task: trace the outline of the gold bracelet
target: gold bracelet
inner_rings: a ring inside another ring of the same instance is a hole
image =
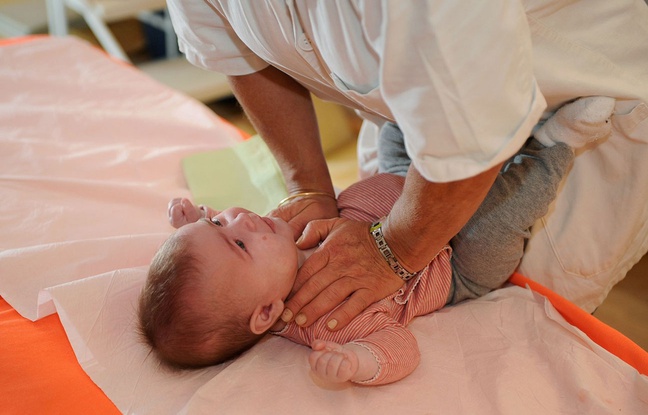
[[[301,192],[291,195],[290,195],[279,202],[278,207],[280,207],[286,204],[292,200],[299,197],[304,197],[317,196],[321,195],[323,196],[327,196],[335,200],[336,200],[336,197],[328,193],[319,191],[304,191],[306,192]]]

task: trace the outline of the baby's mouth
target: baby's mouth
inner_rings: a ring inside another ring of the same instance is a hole
[[[268,225],[273,233],[276,233],[275,226],[275,224],[273,220],[267,217],[262,217],[261,219]]]

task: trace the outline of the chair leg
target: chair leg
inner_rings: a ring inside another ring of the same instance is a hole
[[[48,30],[51,35],[56,36],[66,36],[68,33],[68,23],[65,8],[64,0],[46,0],[47,13],[48,19]]]

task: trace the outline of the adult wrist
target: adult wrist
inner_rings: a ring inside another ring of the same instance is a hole
[[[418,274],[418,272],[412,272],[407,269],[401,264],[389,245],[385,237],[383,230],[384,221],[385,217],[373,223],[370,228],[370,233],[374,240],[377,248],[383,258],[387,263],[391,270],[400,278],[404,281],[408,281]]]
[[[337,200],[335,195],[328,192],[313,190],[307,190],[294,193],[281,200],[278,204],[278,207],[284,206],[294,200],[300,198],[310,198],[320,196],[328,197],[335,201]]]

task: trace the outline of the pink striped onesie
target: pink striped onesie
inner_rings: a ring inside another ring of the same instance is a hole
[[[328,315],[321,318],[308,328],[302,328],[292,322],[280,332],[273,333],[298,343],[310,346],[314,340],[319,339],[332,341],[342,344],[351,342],[366,348],[372,352],[379,364],[379,371],[372,379],[359,383],[376,385],[389,383],[402,379],[411,373],[419,363],[420,355],[416,339],[406,326],[414,317],[430,313],[443,307],[446,303],[451,285],[452,272],[450,262],[451,250],[447,245],[416,277],[409,281],[400,289],[384,299],[373,304],[344,328],[335,332],[329,331],[326,326]],[[355,184],[341,193],[338,199],[341,217],[365,221],[373,221],[388,214],[403,189],[404,177],[388,174],[380,174]]]

